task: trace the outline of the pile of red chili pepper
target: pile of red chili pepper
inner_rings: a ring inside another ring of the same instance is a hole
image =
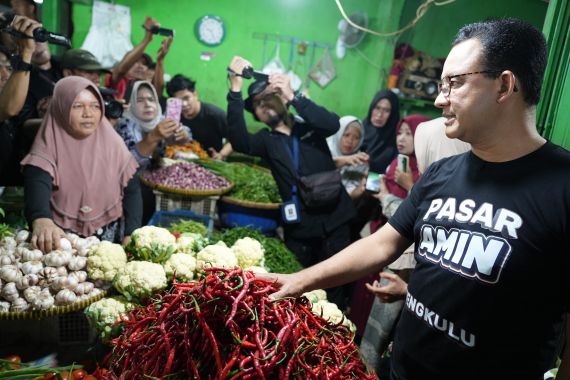
[[[146,306],[133,310],[120,323],[124,325],[123,333],[112,341],[113,347],[109,357],[110,373],[122,379],[160,378],[177,379],[351,379],[377,379],[375,373],[369,373],[362,362],[350,331],[342,325],[335,325],[312,313],[310,304],[305,297],[272,300],[268,296],[278,289],[270,282],[257,278],[250,272],[244,272],[240,269],[207,268],[205,277],[198,283],[174,283],[172,289],[153,298]]]

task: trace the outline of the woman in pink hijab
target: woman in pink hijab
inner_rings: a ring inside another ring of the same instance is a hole
[[[134,175],[138,166],[122,140],[104,116],[104,103],[98,88],[87,79],[73,76],[60,80],[55,87],[52,101],[29,154],[22,161],[25,184],[25,214],[32,231],[32,245],[45,252],[58,248],[60,239],[67,230],[83,236],[95,235],[104,240],[120,242],[140,225],[142,207],[138,180]]]

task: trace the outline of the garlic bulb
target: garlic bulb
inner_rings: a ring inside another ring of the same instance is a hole
[[[69,273],[69,277],[74,277],[77,281],[79,283],[85,282],[87,278],[87,273],[84,271],[76,271]]]
[[[15,284],[14,282],[9,282],[3,286],[1,293],[1,296],[7,301],[13,302],[15,299],[19,298],[19,294]]]
[[[13,301],[11,307],[11,311],[16,312],[22,312],[28,310],[30,306],[26,300],[22,298],[17,298],[17,299]]]
[[[56,268],[57,270],[58,276],[63,277],[63,276],[67,276],[68,274],[67,268],[64,266],[63,266]]]
[[[72,251],[72,246],[71,242],[67,239],[65,238],[61,238],[60,241],[60,250],[70,252]]]
[[[37,273],[40,280],[39,283],[40,286],[43,287],[49,286],[55,279],[59,277],[58,273],[56,268],[52,267],[44,267],[41,271]]]
[[[38,297],[41,292],[41,288],[38,286],[30,286],[23,291],[23,295],[26,300],[30,303],[36,298]]]
[[[77,298],[76,294],[72,291],[68,289],[64,289],[62,290],[61,290],[56,294],[55,299],[58,305],[67,305],[76,302]]]
[[[54,304],[55,301],[48,288],[44,288],[36,298],[32,300],[32,308],[38,310],[47,309],[51,308]]]
[[[18,265],[5,265],[0,268],[0,278],[5,281],[8,282],[13,282],[17,280],[18,278],[22,276],[21,272],[20,271],[17,266]]]
[[[66,252],[58,250],[55,250],[43,256],[43,261],[46,266],[56,267],[65,266],[69,261],[71,255]]]
[[[35,274],[39,272],[43,269],[43,265],[41,261],[29,261],[22,264],[21,271],[25,274]]]
[[[27,249],[21,253],[21,260],[25,262],[30,261],[38,261],[42,259],[43,255],[43,254],[40,250],[36,249],[31,250]]]
[[[90,282],[82,282],[81,284],[80,282],[74,290],[74,292],[78,295],[88,294],[92,292],[94,288],[94,284]]]
[[[32,286],[36,285],[39,281],[39,277],[35,274],[25,274],[27,275],[21,277],[15,282],[17,289],[22,290],[23,290]]]
[[[70,242],[72,246],[72,247],[77,248],[77,243],[81,240],[83,240],[76,234],[72,233],[68,233],[67,232],[66,237]]]
[[[26,242],[30,234],[29,231],[25,230],[21,230],[17,232],[15,239],[17,243]]]
[[[85,240],[88,246],[92,246],[101,242],[96,236],[90,236],[85,239]]]
[[[0,266],[10,265],[13,263],[13,259],[9,256],[7,255],[4,255],[0,256]]]
[[[30,244],[26,243],[20,243],[15,249],[14,255],[18,258],[22,258],[23,255],[28,251],[32,250],[33,248]]]
[[[16,248],[17,244],[16,240],[12,237],[10,236],[6,236],[1,240],[0,244],[4,247],[8,249],[13,250]]]
[[[85,268],[87,261],[87,257],[76,256],[71,258],[71,259],[67,265],[70,270],[76,271]]]
[[[59,277],[54,280],[50,286],[52,290],[56,292],[61,290],[64,289],[68,289],[72,290],[76,288],[78,284],[77,280],[73,277]]]
[[[10,311],[11,303],[9,302],[4,301],[0,301],[0,312],[8,312]]]

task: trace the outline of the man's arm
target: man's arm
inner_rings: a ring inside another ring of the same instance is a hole
[[[146,17],[144,24],[145,32],[143,40],[130,51],[126,53],[122,60],[112,69],[111,80],[112,84],[119,82],[128,72],[133,65],[140,59],[144,52],[147,46],[149,45],[153,38],[153,34],[150,32],[150,28],[155,25],[158,26],[157,21],[150,17]]]
[[[30,78],[30,71],[14,71],[6,83],[0,95],[0,121],[6,120],[19,114],[23,107],[27,96]],[[21,16],[16,16],[13,21],[12,25],[14,29],[31,37],[33,30],[41,26],[37,21]],[[35,41],[31,38],[22,38],[17,40],[22,61],[29,64],[35,48]]]
[[[276,280],[281,289],[272,296],[278,298],[290,296],[298,296],[302,293],[316,289],[324,289],[337,286],[357,280],[370,273],[377,273],[387,265],[395,260],[411,243],[388,223],[375,233],[359,240],[330,258],[313,266],[292,274],[267,274],[260,277]]]
[[[169,38],[162,41],[161,46],[157,54],[155,70],[154,75],[152,79],[152,83],[156,90],[158,95],[162,97],[164,86],[164,60],[168,52],[173,39],[171,35]]]
[[[566,335],[566,339],[563,352],[561,358],[561,363],[555,380],[566,380],[570,379],[570,314],[566,314],[566,330],[565,328]]]

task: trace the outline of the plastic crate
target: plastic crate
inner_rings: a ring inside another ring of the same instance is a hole
[[[225,202],[222,199],[218,204],[219,219],[222,226],[229,227],[248,227],[259,230],[266,235],[273,235],[278,226],[278,222],[280,215],[280,211],[277,209],[264,209],[252,208]]]
[[[150,225],[168,228],[172,223],[176,223],[182,220],[191,220],[199,222],[203,224],[207,227],[207,237],[210,238],[213,230],[214,223],[212,218],[208,216],[204,215],[200,215],[195,213],[191,211],[185,210],[179,209],[181,210],[169,211],[158,211],[154,213],[150,220],[148,224]]]
[[[220,197],[216,196],[195,197],[183,196],[175,194],[165,193],[154,190],[153,192],[156,198],[156,211],[165,211],[188,210],[200,215],[206,215],[213,219],[216,215],[216,204]]]

